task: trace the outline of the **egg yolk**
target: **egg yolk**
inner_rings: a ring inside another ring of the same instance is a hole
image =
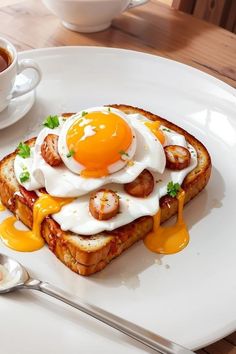
[[[17,251],[26,252],[30,252],[35,251],[43,247],[44,241],[41,235],[41,225],[44,219],[49,215],[59,212],[63,206],[69,203],[74,199],[70,198],[63,198],[53,197],[47,194],[42,194],[34,204],[33,213],[33,229],[26,231],[17,229],[15,225],[17,218],[14,216],[9,217],[3,221],[0,225],[0,239],[10,248]]]
[[[182,190],[177,194],[178,206],[178,213],[177,220],[175,224],[171,226],[160,226],[161,216],[160,209],[157,214],[153,217],[154,221],[153,231],[148,234],[144,239],[144,243],[148,249],[154,252],[162,254],[171,254],[176,253],[180,251],[188,245],[189,241],[189,235],[188,230],[183,218],[183,211],[185,196],[184,190]]]
[[[81,176],[86,177],[92,177],[96,178],[108,175],[109,173],[108,169],[110,165],[122,159],[122,154],[126,153],[133,141],[132,131],[127,122],[117,115],[111,112],[101,112],[97,111],[88,113],[76,120],[68,130],[66,138],[67,146],[70,152],[73,152],[73,157],[76,161],[84,166],[84,170],[81,171]]]
[[[160,123],[159,121],[149,121],[151,122],[146,122],[144,123],[151,131],[156,137],[160,142],[163,145],[165,141],[165,136],[163,132],[159,129],[161,124]]]
[[[4,211],[6,209],[4,205],[3,205],[1,201],[0,202],[0,211]]]

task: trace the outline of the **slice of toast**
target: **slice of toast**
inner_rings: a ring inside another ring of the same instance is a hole
[[[137,241],[144,238],[146,234],[152,230],[153,224],[153,219],[150,215],[138,219],[127,225],[121,227],[111,232],[106,232],[86,237],[81,236],[62,231],[59,225],[50,217],[45,218],[42,224],[41,233],[52,252],[67,266],[72,270],[82,275],[90,275],[103,269],[111,260],[119,255]],[[201,142],[184,130],[167,120],[141,109],[125,105],[112,105],[112,107],[117,108],[128,114],[139,113],[151,120],[159,120],[161,124],[185,136],[186,140],[196,149],[198,157],[198,164],[196,168],[187,175],[182,185],[186,193],[185,204],[197,195],[207,185],[211,171],[211,160],[208,152]],[[31,192],[23,196],[19,193],[20,187],[14,175],[14,160],[16,155],[16,151],[5,157],[0,163],[0,197],[4,205],[10,210],[28,227],[32,229],[33,219],[32,211],[33,207]],[[177,213],[178,205],[177,199],[166,195],[160,199],[161,215],[161,222],[164,222]],[[32,138],[26,143],[33,146],[36,139]]]

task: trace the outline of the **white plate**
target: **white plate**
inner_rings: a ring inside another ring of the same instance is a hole
[[[212,156],[213,168],[212,176],[208,187],[185,208],[185,216],[191,233],[191,242],[185,250],[175,255],[161,256],[151,253],[139,242],[111,263],[106,269],[95,275],[87,278],[75,274],[65,267],[47,248],[31,254],[14,252],[2,246],[1,251],[14,257],[25,265],[35,277],[46,280],[99,306],[187,347],[195,349],[214,341],[236,329],[236,274],[236,223],[235,210],[236,184],[235,179],[236,157],[236,98],[234,89],[206,74],[184,65],[158,57],[126,50],[85,47],[63,48],[45,49],[21,53],[20,58],[31,58],[37,61],[43,71],[43,79],[37,89],[37,100],[31,112],[19,122],[0,133],[0,149],[2,157],[9,152],[22,140],[36,134],[44,116],[63,111],[74,111],[109,103],[126,103],[152,111],[178,124],[193,134],[205,144]],[[0,313],[4,321],[0,333],[1,352],[9,354],[74,353],[146,353],[146,349],[125,336],[78,312],[38,294],[21,292],[0,298]]]

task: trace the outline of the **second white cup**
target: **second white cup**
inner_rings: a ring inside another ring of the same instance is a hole
[[[117,16],[127,9],[142,5],[148,2],[150,0],[43,0],[43,3],[57,16],[61,19],[63,25],[67,28],[74,31],[87,33],[92,32],[96,32],[101,31],[109,27],[113,18]]]

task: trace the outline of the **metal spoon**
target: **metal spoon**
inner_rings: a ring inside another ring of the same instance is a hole
[[[25,268],[17,262],[6,255],[0,254],[0,266],[3,266],[6,271],[5,280],[0,281],[0,294],[11,292],[20,289],[28,289],[37,290],[53,297],[91,316],[116,329],[136,340],[160,353],[181,354],[189,354],[193,352],[162,337],[141,327],[130,322],[93,305],[87,303],[82,300],[59,289],[45,282],[31,278]]]

